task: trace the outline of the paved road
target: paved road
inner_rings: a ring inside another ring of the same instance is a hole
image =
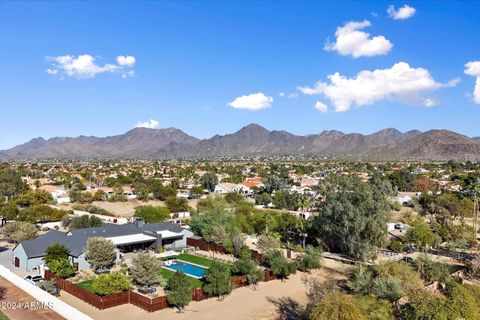
[[[12,249],[1,246],[0,247],[0,265],[2,265],[8,268],[13,271],[13,269],[17,269],[13,266],[12,261]]]
[[[64,318],[59,315],[48,307],[48,305],[43,305],[41,304],[31,296],[8,281],[4,278],[0,278],[0,287],[6,289],[5,295],[0,304],[0,308],[11,320],[63,320]]]
[[[1,242],[3,243],[0,243],[0,265],[2,265],[9,269],[9,270],[22,277],[24,277],[30,274],[32,273],[15,267],[12,262],[12,251],[13,247],[10,243],[10,247],[4,247],[5,243]],[[38,272],[33,272],[34,275]]]

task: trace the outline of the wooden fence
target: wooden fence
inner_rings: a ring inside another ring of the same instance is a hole
[[[130,298],[129,291],[122,292],[120,293],[107,296],[101,296],[91,292],[75,284],[60,277],[53,275],[51,272],[47,271],[45,273],[45,280],[54,280],[57,284],[60,289],[65,291],[95,307],[102,310],[124,304],[129,302]]]
[[[154,298],[150,298],[139,294],[135,292],[131,291],[130,294],[130,303],[145,310],[149,312],[152,312],[164,309],[168,307],[169,307],[166,296],[163,296]]]
[[[211,243],[208,242],[203,239],[198,237],[193,237],[195,238],[187,238],[187,246],[191,246],[204,251],[211,251],[223,253],[228,253],[226,249],[223,246]],[[253,259],[260,263],[262,262],[263,256],[262,254],[255,250],[250,250],[251,252],[252,259]]]

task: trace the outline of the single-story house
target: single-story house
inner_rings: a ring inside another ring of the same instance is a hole
[[[88,238],[100,236],[110,240],[114,243],[117,249],[117,256],[116,263],[120,261],[121,252],[131,252],[135,250],[156,249],[161,247],[167,249],[183,248],[187,246],[186,241],[187,237],[194,236],[191,231],[173,222],[167,222],[147,224],[138,218],[134,223],[118,225],[112,224],[106,224],[101,227],[79,229],[66,232],[51,230],[35,239],[20,242],[12,251],[12,262],[15,266],[28,271],[38,270],[40,265],[44,264],[44,258],[45,252],[48,247],[57,243],[63,244],[70,249],[70,258],[72,263],[78,266],[78,270],[87,269],[91,268],[85,256],[85,248]]]
[[[218,194],[224,195],[228,193],[232,193],[235,192],[243,195],[247,195],[251,194],[251,192],[250,188],[246,187],[247,186],[240,184],[228,183],[224,182],[226,183],[220,183],[215,187],[214,192]]]

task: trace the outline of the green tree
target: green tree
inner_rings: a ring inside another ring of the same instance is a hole
[[[43,190],[38,189],[36,190],[30,190],[25,193],[21,194],[16,197],[15,198],[15,203],[20,207],[28,207],[37,205],[46,204],[52,202],[53,200],[52,196],[47,192]]]
[[[19,213],[19,209],[18,209],[16,204],[12,201],[2,203],[0,200],[0,216],[6,219],[7,220],[14,220],[18,219]]]
[[[36,238],[38,234],[38,230],[35,225],[25,222],[14,222],[15,225],[10,227],[15,230],[10,236],[11,239],[17,243],[26,240],[31,240]]]
[[[31,222],[42,221],[48,222],[61,220],[64,215],[68,213],[66,212],[68,211],[56,209],[44,204],[35,205],[21,211],[22,220],[31,221]]]
[[[266,192],[262,192],[264,193],[258,194],[256,195],[255,200],[256,204],[259,205],[268,205],[272,200],[271,195]]]
[[[18,194],[25,192],[29,187],[22,181],[20,173],[16,171],[8,169],[0,169],[0,200],[2,201],[5,199],[10,199]]]
[[[412,227],[408,229],[405,237],[406,241],[413,243],[418,247],[423,249],[427,247],[427,246],[431,246],[439,242],[439,238],[424,221],[418,220]]]
[[[115,246],[111,240],[106,239],[102,237],[89,237],[86,243],[85,252],[87,261],[96,269],[100,268],[104,268],[112,265],[116,257]]]
[[[170,213],[169,209],[165,208],[166,207],[158,206],[147,205],[135,209],[135,211],[134,216],[143,218],[146,223],[153,223],[162,222],[170,218]]]
[[[272,176],[267,176],[267,177],[263,179],[264,186],[266,191],[271,194],[273,191],[277,191],[283,189],[287,184],[287,183],[284,178],[277,176],[278,175],[274,175]]]
[[[178,191],[174,188],[169,186],[164,186],[157,182],[154,182],[150,187],[150,191],[156,199],[163,201],[168,197],[171,196],[176,196],[177,192]]]
[[[203,187],[211,192],[213,192],[214,191],[216,186],[218,183],[218,178],[216,174],[212,172],[207,172],[200,178],[200,182]]]
[[[221,299],[227,295],[232,291],[232,285],[230,277],[230,270],[228,266],[222,263],[214,261],[211,265],[210,268],[206,270],[205,275],[205,283],[203,288],[206,293],[216,296]]]
[[[145,287],[150,288],[153,284],[158,284],[163,287],[165,284],[165,280],[158,274],[162,268],[161,263],[155,256],[148,252],[141,252],[134,255],[132,259],[132,265],[130,269],[130,272],[134,281]]]
[[[192,292],[191,283],[187,275],[182,271],[177,271],[168,281],[166,286],[167,292],[167,300],[169,304],[175,306],[178,310],[178,312],[182,312],[192,299]]]
[[[70,250],[64,245],[59,243],[57,243],[48,247],[45,251],[44,260],[47,265],[52,261],[54,260],[61,259],[68,259],[70,254]]]
[[[230,192],[225,195],[225,199],[227,202],[228,203],[232,205],[240,204],[245,202],[245,198],[243,196],[236,192]]]
[[[73,230],[86,228],[99,227],[103,226],[103,224],[102,220],[95,216],[81,215],[83,216],[77,216],[73,218],[72,219],[68,225],[70,230]]]
[[[374,256],[377,248],[386,244],[387,236],[386,224],[390,206],[387,195],[378,188],[362,181],[358,177],[331,177],[320,191],[325,200],[319,202],[317,207],[319,214],[313,218],[312,225],[309,235],[320,238],[322,242],[330,251],[344,253],[356,258],[368,258]]]
[[[120,272],[113,272],[108,274],[102,274],[95,278],[92,283],[92,288],[95,293],[104,296],[119,293],[130,289],[131,285],[131,280],[127,276]]]
[[[278,209],[287,209],[292,211],[296,211],[300,206],[299,204],[299,200],[300,198],[298,193],[286,191],[287,190],[280,190],[276,191],[274,196],[272,200],[273,205]]]
[[[189,211],[189,209],[188,200],[184,198],[180,198],[175,196],[168,196],[165,200],[165,204],[167,208],[168,208],[170,212],[182,212]]]
[[[282,280],[288,278],[288,276],[295,273],[297,266],[295,262],[288,262],[288,261],[280,250],[275,250],[268,252],[264,255],[263,259],[265,264],[269,267],[272,273],[273,274]]]

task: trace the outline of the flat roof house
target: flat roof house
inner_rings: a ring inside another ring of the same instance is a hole
[[[119,225],[113,224],[106,224],[101,227],[89,228],[73,230],[68,232],[63,232],[52,230],[44,234],[33,240],[28,240],[20,242],[13,250],[12,255],[12,259],[15,266],[28,271],[39,269],[40,265],[44,264],[44,257],[46,249],[53,244],[59,243],[64,245],[70,249],[70,256],[72,263],[78,264],[78,269],[90,269],[90,265],[86,259],[84,251],[88,238],[93,237],[103,237],[112,241],[117,248],[117,263],[120,258],[120,252],[131,252],[135,250],[156,249],[161,247],[167,249],[183,248],[186,247],[186,238],[194,235],[191,231],[173,222],[167,222],[147,224],[138,219],[135,223]]]

